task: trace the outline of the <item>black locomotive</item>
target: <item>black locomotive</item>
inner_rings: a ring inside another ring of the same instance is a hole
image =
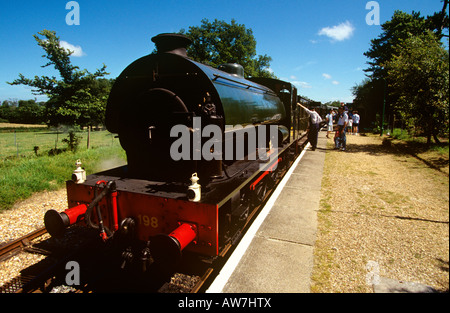
[[[67,185],[69,209],[64,212],[48,211],[45,218],[46,227],[53,236],[60,236],[66,227],[75,223],[84,223],[89,227],[98,228],[103,240],[108,241],[117,238],[130,243],[126,248],[127,254],[148,255],[148,248],[154,261],[169,262],[179,260],[182,249],[213,257],[225,253],[256,213],[259,205],[266,195],[266,191],[273,187],[305,146],[308,117],[297,105],[297,89],[291,83],[275,79],[261,78],[245,79],[242,67],[236,64],[225,64],[217,69],[191,60],[186,54],[186,48],[190,41],[186,36],[175,34],[161,34],[152,38],[157,48],[157,53],[145,56],[131,63],[118,77],[109,96],[106,113],[106,128],[113,133],[117,133],[127,156],[127,165],[87,176],[86,180],[68,180]]]

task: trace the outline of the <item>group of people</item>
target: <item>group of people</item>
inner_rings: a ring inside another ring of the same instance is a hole
[[[338,108],[337,119],[337,128],[334,139],[335,143],[335,149],[346,150],[346,136],[347,132],[353,135],[359,135],[359,129],[360,117],[358,111],[354,111],[350,114],[347,108],[344,104],[340,104],[342,105]],[[328,129],[327,130],[327,138],[330,138],[329,135],[334,129],[333,122],[336,115],[333,110],[330,110],[329,114],[327,114]]]
[[[326,137],[330,139],[329,134],[334,131],[334,121],[337,120],[337,128],[334,139],[335,145],[335,149],[346,150],[346,133],[349,132],[354,135],[358,135],[359,131],[360,116],[357,111],[353,111],[349,118],[348,108],[342,103],[338,110],[337,115],[332,108],[325,118],[327,122],[327,133]],[[318,135],[322,119],[313,107],[311,110],[299,103],[297,104],[304,109],[310,116],[310,126],[308,136],[313,152],[317,147]]]

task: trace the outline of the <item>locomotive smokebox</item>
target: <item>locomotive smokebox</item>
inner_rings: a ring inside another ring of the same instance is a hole
[[[185,57],[187,57],[186,47],[192,42],[191,39],[186,36],[181,34],[171,33],[164,33],[158,35],[151,38],[152,42],[154,42],[156,46],[158,53],[171,53],[179,55]]]

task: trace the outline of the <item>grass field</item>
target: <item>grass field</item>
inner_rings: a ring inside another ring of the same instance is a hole
[[[47,126],[46,125],[38,124],[26,124],[8,123],[0,123],[0,129],[4,129],[6,128],[10,129],[25,128],[47,128]]]
[[[0,210],[11,208],[16,201],[27,198],[36,192],[47,190],[55,190],[63,187],[66,180],[70,179],[72,172],[75,168],[75,161],[80,158],[88,174],[123,164],[125,164],[126,156],[117,138],[107,131],[91,131],[90,150],[86,146],[87,133],[76,133],[83,137],[77,152],[67,151],[54,156],[49,156],[48,151],[56,147],[62,149],[68,146],[61,141],[67,137],[67,133],[57,134],[46,129],[41,131],[19,132],[0,132]],[[34,150],[35,145],[39,147],[37,155]]]
[[[15,131],[8,127],[8,131],[0,132],[0,159],[4,159],[12,157],[27,157],[35,154],[34,147],[39,147],[38,154],[46,154],[51,149],[57,148],[60,149],[68,147],[62,140],[68,136],[67,132],[51,130],[46,128],[42,130],[24,131],[21,128],[20,131]],[[90,146],[94,147],[120,145],[117,138],[107,131],[92,131],[90,138]],[[77,132],[77,136],[81,136],[80,148],[87,147],[87,131]]]

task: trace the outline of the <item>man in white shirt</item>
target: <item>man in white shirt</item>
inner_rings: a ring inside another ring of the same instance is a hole
[[[338,128],[337,132],[339,133],[337,137],[335,137],[335,148],[338,149],[340,148],[343,151],[347,150],[346,149],[346,129],[348,122],[348,116],[346,112],[345,113],[344,108],[343,106],[339,107],[338,116],[338,123],[337,121]]]
[[[327,129],[327,133],[326,137],[329,138],[329,133],[333,131],[333,123],[334,111],[333,112],[332,108],[326,116],[326,117],[328,124]]]
[[[308,138],[310,143],[312,147],[312,151],[314,151],[317,147],[319,128],[320,130],[320,122],[322,122],[322,118],[320,116],[315,110],[313,107],[312,110],[310,110],[302,105],[302,104],[298,103],[298,105],[304,109],[310,116],[310,125],[308,134]]]
[[[359,133],[359,129],[360,117],[358,113],[358,111],[354,111],[353,118],[353,134],[357,135]]]

